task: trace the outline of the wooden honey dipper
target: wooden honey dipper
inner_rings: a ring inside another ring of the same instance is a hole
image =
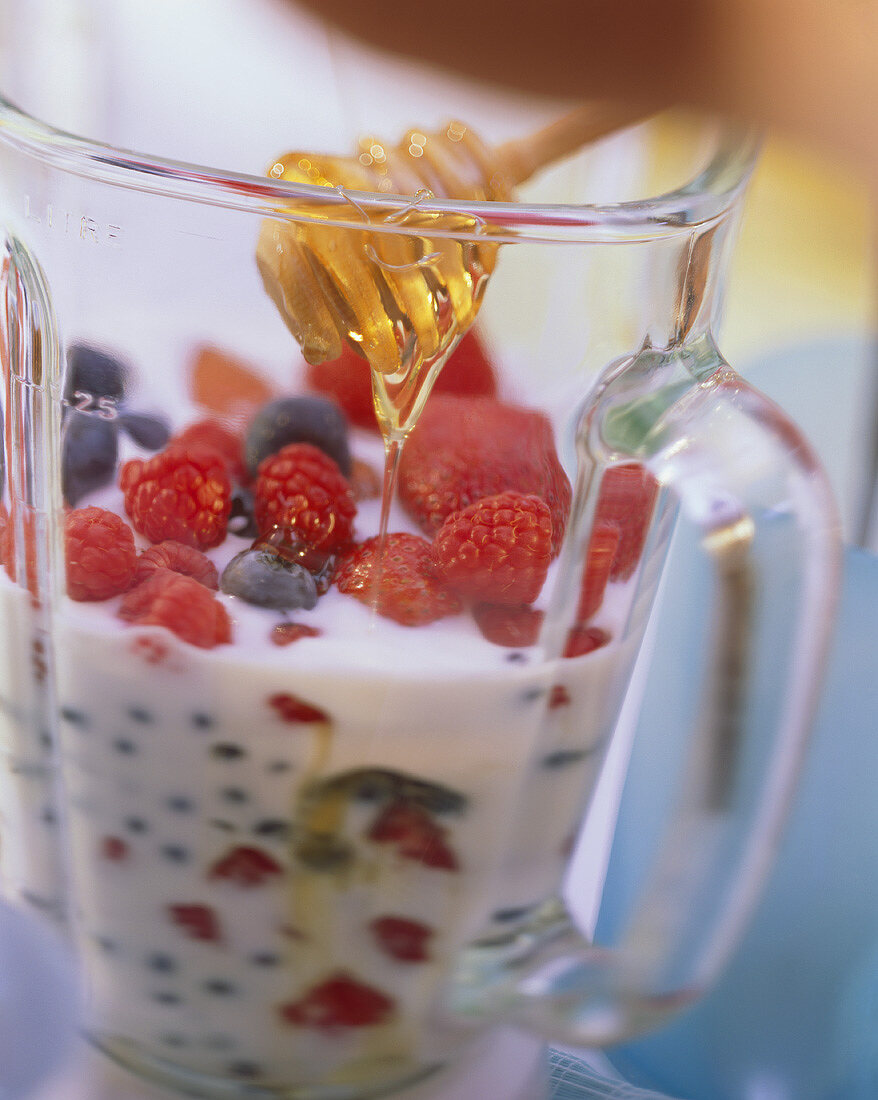
[[[354,345],[379,375],[392,376],[438,362],[474,320],[500,247],[487,237],[466,240],[430,236],[429,229],[472,236],[479,231],[476,218],[429,210],[429,198],[469,201],[511,201],[515,188],[543,168],[599,138],[642,120],[642,114],[618,105],[592,104],[566,115],[529,137],[491,148],[463,124],[455,122],[429,136],[413,129],[393,149],[372,138],[361,139],[358,156],[340,157],[291,152],[279,158],[269,173],[274,178],[341,189],[343,198],[350,191],[413,196],[413,203],[403,211],[390,207],[381,222],[370,221],[362,210],[363,231],[320,225],[320,221],[339,215],[339,206],[299,204],[294,211],[315,221],[267,220],[262,228],[256,257],[266,288],[310,364],[339,358],[345,341]],[[375,231],[376,224],[397,225],[405,232]]]

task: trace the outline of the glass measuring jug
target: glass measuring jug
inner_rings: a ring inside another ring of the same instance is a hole
[[[5,427],[3,880],[9,894],[64,913],[90,985],[90,1035],[108,1053],[140,1073],[206,1096],[362,1097],[382,1094],[452,1064],[500,1021],[564,1041],[606,1044],[655,1023],[703,989],[729,950],[760,881],[795,776],[832,610],[836,554],[834,514],[820,470],[795,427],[729,369],[713,340],[735,219],[755,150],[746,138],[724,134],[700,173],[662,197],[603,206],[421,201],[296,184],[132,154],[56,131],[5,103],[0,114],[5,241],[2,314]],[[339,370],[305,367],[264,286],[254,257],[266,223],[304,232],[316,225],[355,252],[390,235],[430,264],[431,242],[499,251],[476,321],[443,367],[403,448],[383,552],[377,542],[383,455],[366,364],[349,354]],[[697,545],[717,592],[705,626],[703,691],[651,879],[622,946],[591,946],[568,917],[560,889],[648,619],[672,533]],[[474,568],[460,549],[476,526],[522,531],[507,574],[494,557]],[[765,647],[789,653],[784,677],[767,685],[759,672]]]

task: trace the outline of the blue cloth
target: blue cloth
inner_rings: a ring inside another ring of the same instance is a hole
[[[625,1078],[666,1091],[683,1100],[872,1100],[878,1097],[878,557],[851,549],[845,555],[845,574],[839,617],[825,688],[794,808],[768,886],[743,941],[714,990],[686,1014],[661,1031],[615,1050],[610,1057]],[[656,776],[638,768],[633,756],[607,876],[597,938],[611,940],[633,878],[648,856],[641,822],[649,813]],[[640,726],[646,736],[660,728],[676,686],[665,677],[661,684],[649,683]]]

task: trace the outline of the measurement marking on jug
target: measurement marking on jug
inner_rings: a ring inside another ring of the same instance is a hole
[[[67,236],[73,237],[96,244],[118,245],[123,235],[123,228],[113,223],[101,222],[85,214],[78,215],[71,211],[59,210],[51,202],[39,208],[39,212],[29,195],[24,195],[24,215],[27,220]]]

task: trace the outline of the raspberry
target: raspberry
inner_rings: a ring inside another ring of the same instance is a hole
[[[280,1006],[279,1012],[285,1022],[298,1027],[307,1027],[325,1031],[334,1031],[341,1028],[374,1026],[384,1022],[394,1009],[394,1002],[379,990],[360,982],[344,972],[338,972],[323,982],[311,988],[301,1000]]]
[[[136,577],[137,557],[133,533],[126,523],[116,514],[96,507],[90,507],[70,512],[66,517],[65,530],[65,551],[68,595],[76,601],[97,601],[111,598],[128,590]]]
[[[291,443],[261,462],[255,488],[255,519],[260,532],[266,533],[276,526],[291,529],[303,541],[315,548],[328,551],[339,549],[351,541],[356,508],[349,484],[334,461],[318,448],[309,443]]]
[[[311,705],[294,695],[285,693],[272,695],[268,700],[269,705],[274,709],[282,721],[293,724],[324,723],[329,723],[330,719],[325,712]]]
[[[459,612],[461,608],[458,598],[443,586],[434,569],[431,544],[419,536],[406,533],[387,534],[380,570],[380,580],[377,604],[378,613],[405,626],[420,626]],[[339,560],[336,573],[336,582],[338,589],[371,607],[374,596],[374,580],[378,576],[379,536],[374,536],[359,545]]]
[[[193,939],[205,942],[219,943],[222,938],[220,923],[214,910],[205,904],[173,904],[168,906],[168,912],[173,923],[181,928]]]
[[[403,801],[397,801],[387,806],[378,816],[367,833],[367,838],[373,842],[394,844],[398,855],[433,869],[457,871],[460,865],[455,854],[445,841],[445,830],[435,824],[424,810]]]
[[[373,431],[379,430],[373,406],[371,376],[368,363],[355,351],[347,345],[341,356],[336,360],[306,367],[305,380],[309,387],[332,398],[345,414],[351,424]],[[463,395],[495,397],[497,386],[495,372],[475,331],[471,328],[462,338],[440,372],[434,384],[433,392]]]
[[[244,422],[254,410],[273,397],[273,388],[249,366],[237,358],[214,347],[204,346],[195,350],[190,368],[190,392],[195,402],[211,412],[240,424]]]
[[[605,590],[618,549],[621,535],[619,529],[614,523],[598,522],[593,529],[589,545],[581,586],[577,617],[577,623],[585,623],[594,615],[601,605]]]
[[[499,604],[527,604],[534,601],[542,589],[551,559],[552,524],[548,506],[536,496],[511,491],[485,498],[448,517],[436,535],[433,546],[433,559],[440,575],[448,586],[464,599]]]
[[[483,636],[489,641],[495,644],[512,648],[528,647],[536,644],[544,617],[543,612],[527,605],[514,606],[508,605],[480,604],[472,608],[473,617]]]
[[[122,467],[119,484],[124,493],[125,507],[136,529],[153,543],[172,539],[201,550],[217,546],[225,538],[231,503],[231,488],[224,462],[214,450],[194,447],[181,448],[172,446],[147,460],[133,459]]]
[[[165,540],[146,549],[138,558],[134,578],[134,584],[140,584],[154,574],[157,570],[166,569],[194,579],[211,590],[218,590],[218,572],[216,566],[201,552],[182,543],[172,540]]]
[[[400,917],[386,916],[377,918],[370,922],[369,928],[381,948],[392,957],[402,962],[419,962],[428,960],[427,943],[434,931],[428,926],[416,921]]]
[[[402,452],[399,473],[400,500],[425,532],[432,537],[449,515],[485,497],[511,491],[536,495],[548,505],[552,520],[552,551],[559,552],[571,499],[571,487],[556,455],[551,424],[542,413],[487,398],[433,394]]]
[[[214,451],[223,461],[232,484],[241,484],[247,481],[244,460],[242,439],[218,420],[207,419],[193,423],[172,439],[171,445],[187,448],[192,447],[203,447]]]
[[[261,886],[268,878],[282,874],[283,868],[271,855],[255,847],[240,846],[232,849],[214,863],[209,872],[209,878],[227,880],[244,887]]]
[[[632,463],[609,469],[603,477],[596,510],[596,523],[609,523],[615,525],[620,533],[620,540],[609,574],[611,580],[624,580],[630,577],[638,564],[650,525],[658,491],[658,482],[641,464]]]
[[[153,575],[128,593],[124,598],[118,612],[120,618],[141,626],[163,626],[182,640],[200,648],[210,648],[231,641],[231,626],[225,607],[215,599],[204,585],[194,579],[166,569],[158,569]]]

